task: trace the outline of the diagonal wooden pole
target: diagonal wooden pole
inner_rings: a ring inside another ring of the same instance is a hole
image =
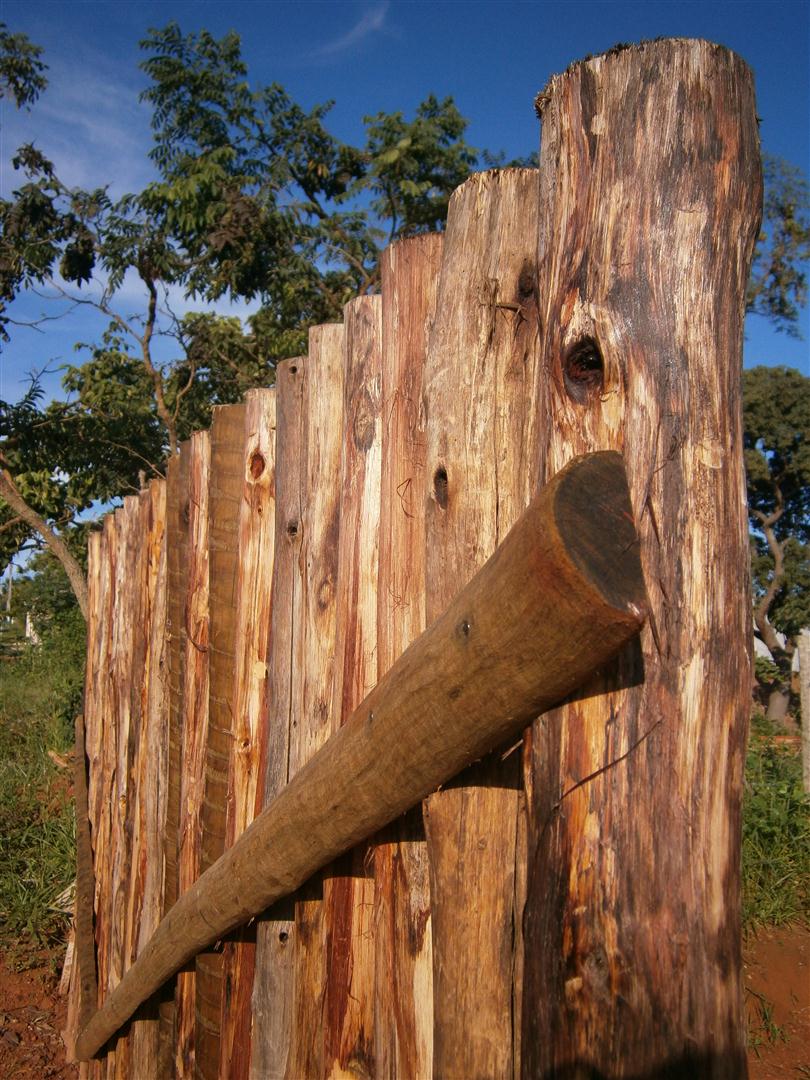
[[[604,452],[575,459],[540,492],[497,550],[433,625],[412,644],[352,715],[223,856],[171,908],[135,963],[80,1034],[75,1050],[79,1061],[91,1058],[148,996],[201,949],[295,889],[317,869],[397,817],[473,761],[522,730],[528,721],[568,695],[641,629],[646,613],[646,597],[623,463],[619,453]]]

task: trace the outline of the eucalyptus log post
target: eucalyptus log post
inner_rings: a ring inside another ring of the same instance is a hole
[[[179,897],[199,878],[203,806],[205,790],[205,756],[208,732],[209,559],[208,530],[209,524],[210,434],[205,431],[194,433],[189,441],[185,523],[187,556],[183,613],[182,701],[180,719],[180,809],[178,825],[177,885]],[[196,994],[194,965],[178,973],[175,999],[177,1014],[175,1065],[180,1080],[193,1075]]]
[[[292,690],[288,776],[291,781],[328,739],[330,733],[337,624],[336,584],[340,520],[340,468],[343,426],[343,325],[328,324],[310,329],[307,370],[305,382],[304,487],[301,558],[301,620],[298,647],[290,662],[295,683]],[[323,1065],[323,999],[325,976],[325,957],[321,878],[313,878],[295,899],[295,931],[292,942],[293,976],[291,1043],[286,1063],[289,1077],[320,1077]]]
[[[426,452],[422,392],[428,332],[434,316],[443,240],[439,233],[405,239],[390,246],[382,255],[382,448],[379,546],[377,660],[380,677],[385,674],[406,648],[425,628],[424,570],[425,558],[425,523],[424,476]],[[377,1075],[381,1077],[428,1077],[432,1075],[433,1014],[429,868],[420,806],[395,822],[377,838],[374,854],[376,950],[374,1005]]]
[[[537,308],[535,282],[538,171],[515,168],[476,174],[454,192],[450,202],[436,309],[425,368],[425,394],[427,418],[426,602],[428,623],[433,621],[493,552],[527,505],[535,476],[531,465],[536,444]],[[519,748],[479,762],[425,803],[425,824],[430,858],[434,989],[434,1076],[505,1077],[513,1074],[520,979],[524,816]]]
[[[339,534],[336,605],[341,615],[337,625],[331,709],[332,731],[343,725],[377,681],[377,580],[379,540],[381,439],[380,434],[381,332],[381,297],[364,295],[344,307],[344,391],[340,502],[341,525]],[[373,858],[366,843],[349,852],[324,874],[324,908],[326,959],[324,1014],[324,1076],[375,1076],[374,1019],[375,936]]]
[[[148,996],[196,952],[299,886],[321,866],[378,830],[488,751],[521,731],[528,720],[562,699],[611,658],[644,622],[646,599],[621,455],[606,452],[575,459],[536,497],[491,558],[440,617],[404,653],[353,714],[241,836],[171,909],[131,970],[77,1038],[77,1057],[91,1056]],[[312,1073],[289,1069],[290,1075],[307,1076]]]
[[[268,684],[275,530],[276,393],[273,389],[253,389],[246,396],[239,530],[239,560],[237,576],[237,617],[235,649],[232,744],[229,770],[225,846],[230,847],[244,831],[262,805],[269,722],[276,722],[275,705],[268,695]],[[223,947],[223,989],[221,1006],[219,1075],[235,1080],[247,1080],[250,1066],[252,1017],[251,1004],[255,958],[255,924],[240,929]]]
[[[209,494],[209,673],[208,734],[205,755],[205,793],[202,811],[202,832],[200,850],[200,872],[204,871],[218,859],[224,851],[229,763],[232,740],[238,558],[238,528],[243,481],[244,403],[214,408],[210,435],[211,451]],[[218,1080],[222,981],[222,953],[218,948],[200,953],[195,960],[196,982],[194,1075],[201,1080]]]
[[[630,645],[610,670],[536,725],[528,777],[532,796],[523,1027],[523,1076],[744,1077],[746,1061],[740,974],[740,806],[750,692],[748,546],[740,399],[741,351],[745,289],[760,216],[760,156],[751,72],[735,54],[707,42],[675,39],[624,47],[576,64],[550,82],[536,102],[542,119],[537,293],[541,306],[541,478],[550,476],[575,454],[610,446],[624,451],[652,612],[640,646]]]
[[[141,694],[141,731],[137,757],[139,803],[134,838],[134,880],[137,884],[131,895],[133,926],[137,917],[137,936],[133,942],[135,959],[156,929],[164,912],[164,884],[163,837],[165,829],[168,752],[167,734],[166,625],[166,483],[155,479],[140,496],[143,514],[145,574],[142,630],[146,644]],[[142,1009],[140,1021],[133,1026],[131,1038],[131,1076],[160,1077],[164,1067],[160,1057],[158,1010],[159,1002],[154,1000]]]
[[[301,676],[301,607],[303,587],[300,559],[303,532],[305,455],[304,404],[306,358],[295,358],[278,364],[276,371],[276,438],[275,529],[268,695],[273,704],[273,718],[267,733],[263,807],[269,804],[287,784],[293,692]],[[251,1080],[280,1080],[285,1076],[291,1040],[295,920],[293,904],[289,901],[265,913],[257,923],[255,968],[252,1007],[253,1019],[250,1071]]]
[[[187,534],[189,463],[190,446],[187,440],[181,444],[178,454],[169,459],[166,472],[167,494],[167,608],[168,746],[164,848],[164,899],[166,910],[172,907],[178,897],[178,842],[179,838],[183,676],[184,648],[184,599],[186,586],[188,545]],[[175,1001],[176,985],[163,988],[160,1009],[160,1060],[173,1069],[177,1024]]]

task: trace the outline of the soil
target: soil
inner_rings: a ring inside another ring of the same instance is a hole
[[[749,1051],[750,1080],[810,1080],[810,927],[797,926],[761,930],[745,943],[745,983],[751,1047]],[[66,1021],[66,1000],[58,995],[58,981],[44,956],[37,965],[20,972],[0,953],[0,1077],[13,1077],[17,1080],[76,1080],[78,1067],[66,1063],[61,1033]]]
[[[16,970],[8,957],[0,954],[0,1076],[22,1080],[74,1080],[78,1075],[78,1067],[66,1064],[61,1032],[66,1022],[66,999],[58,995],[58,980],[46,956],[32,958],[35,965],[25,970]]]
[[[750,1034],[749,1067],[751,1080],[810,1080],[810,927],[795,925],[791,927],[762,929],[748,939],[744,948],[746,1001]]]

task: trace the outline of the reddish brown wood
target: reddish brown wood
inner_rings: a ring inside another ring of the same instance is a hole
[[[534,478],[533,451],[536,441],[537,304],[535,290],[535,242],[537,219],[537,172],[528,168],[475,174],[451,196],[434,324],[425,367],[426,433],[426,602],[428,623],[434,619],[495,550],[526,505]],[[523,811],[519,748],[510,747],[481,762],[427,801],[425,815],[431,877],[434,995],[434,1074],[471,1077],[508,1076],[517,1070],[515,1019],[519,1014],[522,900],[517,869],[526,855],[521,844]]]
[[[434,315],[443,239],[435,234],[406,239],[389,247],[382,257],[382,446],[377,638],[378,674],[383,675],[425,627],[424,598],[424,497],[425,441],[422,379],[429,327]],[[381,1077],[426,1077],[432,1075],[433,1007],[429,872],[420,807],[393,824],[376,839],[374,859],[376,946],[376,970],[374,1004],[377,1074]]]
[[[338,554],[336,607],[339,613],[335,649],[336,667],[331,706],[332,730],[341,727],[377,681],[377,590],[380,506],[381,302],[378,296],[364,296],[353,301],[344,308],[344,416],[340,492],[341,524]],[[345,855],[324,876],[326,971],[324,1007],[324,1072],[326,1076],[375,1076],[374,1036],[374,901],[373,854],[366,844]]]
[[[540,166],[541,214],[537,289],[541,302],[541,475],[549,476],[575,453],[608,446],[623,449],[652,609],[649,628],[605,675],[536,725],[531,761],[532,809],[523,1033],[525,1077],[571,1075],[744,1077],[746,1070],[740,975],[739,831],[745,737],[750,693],[747,525],[740,414],[742,316],[761,191],[759,148],[751,74],[739,57],[705,41],[663,40],[594,57],[553,78],[538,100],[544,122]]]
[[[207,869],[224,851],[228,776],[232,737],[237,595],[238,549],[238,524],[243,481],[243,457],[245,405],[237,404],[215,408],[212,421],[209,502],[209,705],[208,734],[205,755],[205,794],[202,810],[202,830],[200,850],[200,871]],[[222,973],[221,950],[205,950],[196,957],[195,1060],[195,1076],[207,1080],[218,1078]]]
[[[300,649],[302,588],[300,559],[305,492],[301,489],[305,472],[304,397],[306,358],[296,358],[279,364],[276,370],[276,510],[272,595],[269,697],[273,704],[273,717],[267,732],[267,752],[263,806],[268,804],[286,785],[288,778],[291,712],[294,689],[302,677]],[[294,909],[290,902],[275,908],[257,923],[256,965],[252,1005],[254,1021],[251,1054],[251,1080],[272,1080],[285,1076],[291,1039],[293,980]]]
[[[209,555],[208,536],[209,514],[210,440],[208,432],[195,432],[189,444],[186,537],[186,575],[183,608],[183,674],[180,749],[180,805],[177,866],[178,896],[182,896],[199,877],[202,830],[202,816],[205,787],[205,755],[208,736],[209,649]],[[177,1014],[176,1027],[175,1066],[179,1077],[193,1076],[196,1049],[194,1044],[196,991],[194,965],[178,973],[175,998]]]
[[[242,491],[239,526],[239,558],[237,578],[233,732],[228,787],[225,846],[232,846],[261,808],[269,722],[276,722],[274,702],[268,697],[272,585],[275,531],[275,492],[276,408],[275,389],[253,390],[247,394],[242,461]],[[251,1004],[255,958],[255,924],[240,929],[224,946],[219,1075],[236,1080],[249,1077],[252,1017]]]
[[[337,618],[336,595],[338,550],[340,523],[340,468],[343,422],[343,325],[331,324],[313,328],[309,336],[309,355],[305,385],[305,496],[302,523],[300,665],[293,660],[293,670],[299,672],[292,699],[288,775],[291,780],[323,745],[331,732],[330,709],[333,691]],[[323,1067],[323,1002],[325,962],[321,880],[317,878],[307,884],[295,902],[294,970],[290,1053],[286,1061],[289,1078],[319,1076]]]
[[[299,886],[318,868],[381,828],[460,770],[521,729],[528,719],[566,696],[635,633],[644,620],[645,597],[621,456],[607,453],[576,459],[541,492],[487,563],[440,617],[402,656],[353,714],[242,835],[172,908],[132,969],[77,1039],[77,1055],[91,1054],[169,975],[198,950]]]

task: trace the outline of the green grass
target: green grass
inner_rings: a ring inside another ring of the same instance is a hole
[[[743,808],[743,918],[747,930],[762,925],[782,925],[799,920],[810,921],[810,799],[803,793],[800,757],[793,748],[777,745],[765,720],[755,716],[748,751]]]
[[[47,753],[70,754],[73,743],[73,719],[81,699],[83,648],[83,627],[69,618],[38,648],[27,646],[17,655],[0,658],[0,944],[15,962],[22,963],[35,952],[61,947],[70,917],[53,905],[58,897],[75,877],[75,823],[72,799],[72,767],[60,768]]]

